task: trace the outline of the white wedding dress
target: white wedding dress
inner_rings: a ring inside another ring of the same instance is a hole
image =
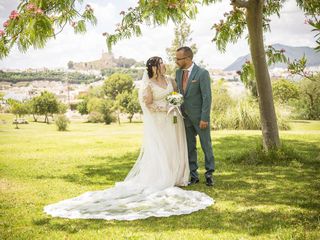
[[[144,134],[143,145],[139,156],[135,164],[123,182],[116,183],[114,187],[100,191],[87,192],[75,198],[69,199],[53,204],[45,206],[44,211],[48,214],[54,217],[58,217],[76,219],[91,219],[124,220],[144,219],[152,216],[157,217],[163,217],[186,214],[203,209],[213,204],[214,200],[205,194],[197,191],[189,191],[181,189],[177,186],[186,186],[188,182],[189,170],[187,152],[187,146],[184,125],[182,117],[178,116],[178,122],[173,124],[173,114],[166,114],[167,105],[165,97],[173,91],[173,87],[171,82],[167,80],[167,87],[163,88],[150,81],[145,72],[139,92],[139,100],[143,110],[144,126]],[[152,91],[153,103],[147,107],[144,102],[144,97],[147,89]]]

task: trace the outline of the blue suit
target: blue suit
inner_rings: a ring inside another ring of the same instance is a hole
[[[214,157],[213,153],[210,133],[210,114],[212,97],[211,96],[211,81],[208,71],[194,64],[194,65],[188,79],[186,90],[184,93],[182,83],[182,78],[183,72],[181,68],[176,71],[176,80],[179,91],[184,97],[184,102],[181,107],[185,125],[188,148],[188,154],[190,170],[190,174],[192,178],[199,178],[197,170],[198,166],[196,144],[196,136],[199,135],[201,146],[205,156],[205,162],[206,176],[211,176],[215,169]],[[209,123],[208,127],[204,129],[200,129],[199,124],[200,120],[204,121]]]

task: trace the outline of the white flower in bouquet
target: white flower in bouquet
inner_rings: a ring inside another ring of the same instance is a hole
[[[173,123],[177,123],[177,112],[181,115],[182,115],[180,109],[179,109],[181,105],[183,102],[183,95],[179,93],[175,92],[172,92],[171,94],[166,97],[166,101],[168,102],[169,106],[168,115],[172,110],[173,112]]]

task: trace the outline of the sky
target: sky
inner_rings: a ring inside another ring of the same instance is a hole
[[[10,54],[7,58],[0,60],[0,69],[55,68],[67,68],[67,62],[72,61],[77,62],[98,60],[103,52],[107,51],[105,39],[102,35],[103,32],[107,32],[112,33],[116,27],[114,26],[121,21],[120,11],[136,6],[137,0],[84,0],[80,8],[84,9],[86,4],[90,4],[93,8],[98,21],[96,26],[89,26],[85,34],[75,34],[70,26],[66,27],[63,32],[54,39],[49,40],[44,49],[35,49],[31,48],[25,53],[20,53],[16,47],[11,50]],[[224,54],[217,50],[215,43],[211,41],[214,37],[215,31],[210,29],[214,23],[218,23],[220,19],[223,19],[223,13],[231,10],[230,0],[223,0],[222,2],[208,6],[200,6],[198,15],[195,20],[189,21],[192,32],[191,36],[192,42],[197,45],[198,51],[194,59],[195,62],[203,61],[208,68],[217,69],[222,69],[228,66],[239,57],[249,53],[247,41],[244,37],[235,44],[229,44]],[[279,43],[292,46],[304,46],[315,47],[314,33],[309,25],[304,23],[305,19],[303,13],[296,5],[296,0],[288,0],[281,11],[281,18],[274,16],[271,17],[271,32],[265,33],[265,45]],[[122,40],[115,45],[112,50],[115,57],[122,56],[128,58],[133,58],[139,61],[145,61],[152,56],[162,56],[166,61],[167,57],[165,49],[171,46],[174,36],[174,25],[171,21],[167,26],[142,26],[142,37],[133,37],[130,39]],[[18,0],[0,0],[0,29],[3,29],[2,24],[8,17],[11,11],[15,9],[18,3]]]

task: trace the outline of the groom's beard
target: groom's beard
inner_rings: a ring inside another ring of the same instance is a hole
[[[183,66],[178,62],[176,62],[176,65],[181,69],[183,69]]]

